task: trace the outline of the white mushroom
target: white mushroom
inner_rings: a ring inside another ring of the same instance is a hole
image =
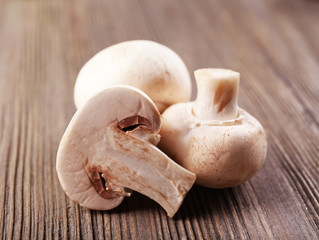
[[[98,92],[109,86],[121,84],[133,86],[138,88],[144,92],[153,100],[160,112],[164,111],[167,107],[175,103],[189,101],[191,94],[191,80],[187,69],[181,58],[173,51],[165,46],[155,42],[144,40],[134,40],[120,43],[109,47],[99,52],[83,66],[77,78],[74,90],[74,100],[77,108]]]
[[[193,102],[176,104],[168,108],[163,114],[161,134],[161,140],[158,146],[178,163],[187,169],[193,172],[197,175],[196,183],[203,186],[214,188],[222,188],[237,185],[247,180],[253,176],[262,165],[265,159],[267,150],[267,142],[264,130],[260,123],[253,117],[242,109],[238,108],[237,101],[239,82],[239,73],[224,69],[201,69],[194,72],[198,87],[198,94],[197,99]]]
[[[153,102],[142,92],[132,87],[124,86],[114,86],[100,92],[91,98],[77,110],[68,127],[62,139],[58,150],[56,167],[59,179],[63,189],[72,200],[87,208],[101,210],[111,209],[119,205],[125,196],[129,196],[133,189],[151,198],[160,204],[167,212],[171,218],[180,206],[186,194],[192,186],[195,180],[195,175],[177,164],[152,144],[157,144],[159,140],[160,120],[160,115]]]

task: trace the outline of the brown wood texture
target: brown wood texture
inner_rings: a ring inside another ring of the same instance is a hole
[[[319,2],[307,0],[266,0],[260,1],[240,0],[158,1],[66,0],[44,1],[0,0],[0,238],[5,239],[68,239],[261,239],[319,239],[319,30]],[[55,169],[55,158],[60,139],[75,111],[73,100],[73,88],[76,77],[82,65],[98,51],[112,44],[131,39],[148,39],[160,42],[175,50],[184,60],[191,73],[198,68],[209,67],[220,67],[233,69],[241,73],[239,105],[258,118],[268,132],[268,153],[265,164],[255,177],[243,184],[234,188],[215,190],[195,186],[188,194],[178,213],[171,220],[159,205],[141,194],[135,193],[112,211],[93,211],[80,207],[66,196],[60,186]]]

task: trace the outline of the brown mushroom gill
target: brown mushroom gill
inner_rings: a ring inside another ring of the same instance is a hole
[[[98,193],[100,195],[104,198],[109,199],[115,198],[117,194],[115,193],[118,193],[111,190],[107,185],[105,180],[103,177],[103,173],[96,171],[94,171],[91,176],[92,183],[95,189]]]
[[[147,127],[151,129],[151,124],[147,119],[140,116],[133,116],[124,119],[119,122],[118,125],[121,130],[125,132],[127,131],[131,131],[142,125]]]
[[[117,189],[114,189],[113,185],[110,184],[107,179],[105,174],[101,172],[97,171],[93,171],[90,177],[92,181],[92,183],[95,189],[99,195],[106,199],[110,199],[117,198],[121,196],[130,196],[132,191],[133,190],[131,190],[127,188],[123,188],[123,190],[119,191],[120,187],[118,186],[117,185]]]

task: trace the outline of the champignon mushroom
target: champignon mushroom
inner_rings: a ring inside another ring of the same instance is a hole
[[[172,50],[165,46],[155,42],[144,40],[134,40],[113,45],[99,52],[86,63],[81,69],[77,78],[74,90],[74,100],[77,108],[98,92],[109,86],[116,85],[128,85],[136,87],[144,92],[153,100],[160,112],[162,112],[169,106],[175,103],[189,101],[191,94],[191,80],[187,69],[181,58]]]
[[[195,180],[195,175],[177,164],[152,144],[157,144],[159,140],[159,132],[161,124],[160,115],[153,102],[142,92],[132,87],[124,86],[115,86],[104,90],[91,98],[77,110],[68,127],[62,139],[58,150],[56,167],[59,179],[63,189],[72,200],[87,208],[101,210],[106,210],[114,208],[120,204],[125,196],[130,196],[132,190],[137,191],[151,198],[160,204],[167,212],[171,218],[180,206],[186,194],[192,186]]]
[[[163,114],[161,134],[160,148],[178,163],[187,169],[195,173],[197,177],[196,183],[203,186],[213,188],[222,188],[237,185],[247,180],[253,176],[262,165],[266,157],[267,145],[266,135],[262,126],[257,120],[248,113],[242,109],[238,108],[237,101],[239,82],[239,73],[230,70],[222,69],[201,69],[194,72],[198,87],[198,94],[197,99],[193,102],[176,104],[168,108]]]

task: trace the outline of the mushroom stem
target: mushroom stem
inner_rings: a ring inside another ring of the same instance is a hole
[[[94,163],[93,166],[99,166],[98,169],[87,164],[86,169],[91,176],[96,175],[95,171],[103,173],[105,181],[110,185],[119,190],[113,194],[124,192],[121,190],[127,188],[141,193],[149,197],[159,203],[167,212],[169,217],[173,217],[176,212],[179,208],[186,194],[190,189],[194,183],[196,176],[176,163],[154,146],[122,131],[114,127],[112,131],[106,131],[110,134],[105,134],[99,139],[108,139],[109,145],[106,147],[103,141],[96,144],[103,147],[99,147],[100,152],[93,152],[90,154],[91,164]],[[109,193],[100,191],[96,188],[99,194],[103,193],[106,198],[110,198]],[[121,143],[125,142],[125,146]]]
[[[197,97],[194,103],[192,111],[195,116],[200,119],[208,121],[211,120],[218,120],[222,121],[234,119],[238,116],[238,106],[237,101],[238,97],[239,83],[240,74],[236,72],[226,69],[218,69],[209,68],[205,69],[199,69],[194,72],[197,84],[198,90]]]

